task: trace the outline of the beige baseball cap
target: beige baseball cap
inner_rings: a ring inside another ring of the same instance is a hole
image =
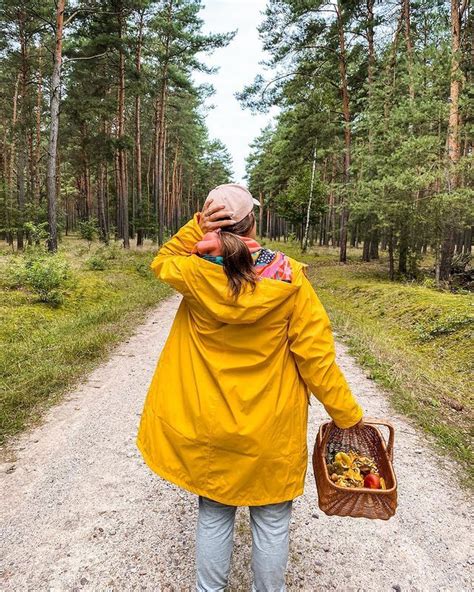
[[[260,202],[252,196],[250,192],[243,186],[238,184],[224,184],[216,187],[210,191],[204,203],[204,206],[211,198],[213,201],[212,205],[224,205],[226,210],[233,212],[231,219],[236,223],[240,221],[252,211],[255,205],[260,206]]]

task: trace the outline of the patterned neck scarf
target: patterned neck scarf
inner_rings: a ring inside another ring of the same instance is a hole
[[[264,248],[254,239],[236,234],[248,247],[254,262],[255,270],[259,278],[266,278],[279,280],[291,283],[292,279],[292,270],[287,257],[284,253]],[[216,264],[223,265],[223,261],[220,238],[218,232],[214,231],[205,234],[202,239],[193,248],[192,253]]]

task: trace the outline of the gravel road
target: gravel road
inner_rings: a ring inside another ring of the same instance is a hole
[[[155,308],[131,338],[114,350],[112,355],[58,405],[49,410],[42,425],[19,436],[2,451],[0,471],[2,509],[0,591],[138,591],[193,590],[195,525],[198,497],[163,481],[146,467],[134,443],[145,395],[181,297],[174,295]],[[470,507],[468,498],[456,485],[456,465],[436,455],[427,437],[391,410],[385,394],[358,368],[341,343],[337,344],[338,362],[368,416],[390,417],[396,426],[395,467],[399,483],[399,510],[390,521],[327,517],[318,510],[311,461],[308,466],[305,494],[295,500],[291,531],[291,547],[287,581],[289,590],[357,592],[410,591],[470,591],[474,589]],[[250,537],[247,508],[238,508],[230,591],[250,590]],[[317,425],[326,417],[323,407],[313,398],[308,439],[311,455]]]

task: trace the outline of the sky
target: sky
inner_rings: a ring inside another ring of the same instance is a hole
[[[206,106],[215,105],[207,114],[207,124],[211,138],[220,139],[227,147],[233,159],[234,176],[233,181],[245,183],[245,159],[250,150],[249,145],[259,134],[260,130],[271,121],[276,109],[267,114],[253,114],[247,109],[243,110],[234,95],[236,91],[240,91],[254,80],[256,73],[263,73],[263,67],[258,64],[265,57],[257,29],[263,18],[261,14],[265,7],[267,0],[207,0],[200,14],[205,23],[203,28],[205,32],[222,33],[238,29],[237,34],[227,47],[215,50],[210,56],[201,56],[202,61],[210,66],[218,66],[220,71],[211,75],[196,73],[193,78],[199,83],[211,83],[217,91],[206,102]]]

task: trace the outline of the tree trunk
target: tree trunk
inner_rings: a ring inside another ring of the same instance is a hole
[[[391,281],[393,281],[395,276],[394,267],[394,244],[393,227],[390,227],[389,231],[388,242],[389,267],[389,277]]]
[[[349,214],[348,206],[347,202],[348,196],[350,176],[351,150],[350,111],[350,106],[347,77],[346,58],[345,38],[341,8],[342,5],[341,0],[337,0],[337,21],[339,41],[339,69],[341,81],[342,100],[342,104],[344,120],[344,143],[345,147],[344,158],[344,193],[342,199],[342,207],[340,221],[340,250],[339,261],[345,263],[347,259],[347,229]]]
[[[26,201],[25,176],[25,169],[27,166],[27,157],[28,135],[29,111],[28,99],[29,69],[28,45],[26,29],[26,14],[22,9],[19,13],[19,19],[18,23],[21,61],[20,72],[20,94],[21,100],[19,104],[18,139],[17,180],[17,199],[18,209],[17,232],[17,247],[20,251],[24,246],[24,231],[23,227],[24,221]]]
[[[438,277],[440,281],[444,281],[448,280],[450,275],[451,269],[451,262],[454,254],[455,244],[454,236],[455,232],[452,226],[448,226],[447,230],[445,230],[444,239],[442,243],[440,252],[439,273]]]
[[[363,244],[362,261],[367,262],[371,261],[370,260],[370,242],[369,233],[367,229],[365,229],[365,236],[363,242]]]
[[[141,87],[139,86],[135,101],[135,177],[136,189],[137,239],[137,246],[143,246],[143,222],[142,218],[143,214],[142,177],[142,159],[141,136]],[[138,83],[140,86],[141,66],[141,56],[143,36],[144,16],[144,10],[140,13],[139,30],[136,51],[136,55],[135,64]]]
[[[407,221],[405,218],[401,223],[400,229],[399,252],[399,265],[398,269],[399,273],[403,274],[407,273],[408,242],[409,238],[408,232],[409,232]]]
[[[336,159],[332,156],[332,165],[331,182],[329,197],[329,214],[330,220],[328,238],[328,245],[329,243],[329,235],[331,239],[331,246],[334,248],[336,239],[336,221],[335,198],[333,182],[336,180],[337,167],[336,166]]]
[[[404,23],[404,31],[407,55],[407,61],[409,81],[409,95],[411,100],[413,101],[415,97],[413,70],[413,46],[411,36],[411,11],[410,0],[402,0],[402,8]]]
[[[50,134],[48,148],[47,184],[48,218],[49,231],[48,244],[48,250],[52,252],[57,251],[57,222],[56,217],[57,195],[56,196],[57,188],[56,180],[57,172],[57,149],[59,126],[59,113],[60,97],[61,75],[62,51],[63,25],[63,21],[65,5],[65,0],[58,0],[56,18],[55,46],[53,69],[51,84],[51,110]]]
[[[463,253],[466,254],[470,254],[472,251],[472,244],[474,227],[473,229],[472,225],[470,228],[464,230],[464,244]]]
[[[160,93],[156,101],[155,140],[154,194],[156,211],[157,239],[160,246],[163,242],[164,205],[165,195],[165,161],[166,141],[165,137],[166,105],[168,81],[168,72],[170,55],[171,37],[171,26],[174,0],[168,0],[167,9],[167,34],[164,45],[165,46],[161,74],[161,82]]]
[[[26,148],[24,144],[20,144],[17,162],[17,199],[19,215],[17,234],[17,249],[21,251],[24,247],[24,240],[23,219],[26,200],[25,195],[25,176],[26,154]]]
[[[315,175],[316,169],[316,143],[315,145],[313,155],[312,170],[310,190],[307,209],[306,218],[303,241],[302,242],[302,251],[306,253],[308,241],[309,228],[311,208],[312,204],[313,196]]]
[[[379,251],[378,249],[379,245],[379,233],[377,228],[376,227],[372,227],[371,233],[370,246],[370,259],[379,259]]]
[[[160,94],[158,109],[158,115],[157,119],[158,123],[157,151],[156,160],[156,176],[158,216],[159,223],[158,230],[158,239],[160,246],[163,242],[164,233],[163,235],[165,218],[164,203],[166,197],[165,182],[165,150],[166,146],[165,137],[165,104],[167,93],[167,64],[163,71],[163,81]]]
[[[455,191],[458,184],[458,177],[455,168],[459,161],[461,154],[459,135],[459,97],[461,90],[460,64],[461,60],[461,26],[462,18],[467,2],[461,9],[459,0],[451,0],[451,80],[449,98],[449,115],[447,144],[448,154],[448,192]],[[447,281],[451,273],[451,263],[454,252],[454,233],[453,222],[448,219],[445,224],[441,249],[439,268],[439,281]]]
[[[14,219],[12,209],[16,192],[14,187],[15,167],[16,145],[15,129],[17,121],[17,113],[19,89],[20,78],[20,74],[18,74],[16,79],[13,98],[12,121],[12,132],[10,150],[10,154],[8,166],[8,202],[6,207],[8,235],[8,243],[13,247],[14,240],[13,235],[13,229]]]
[[[105,167],[103,161],[99,165],[97,191],[98,216],[99,220],[99,225],[100,237],[102,241],[106,244],[108,244],[108,233],[107,222],[105,212]]]
[[[366,0],[367,14],[367,28],[368,54],[368,84],[369,100],[372,90],[372,86],[375,67],[374,33],[374,0]]]
[[[41,146],[41,121],[42,99],[42,48],[40,45],[39,50],[38,81],[36,111],[36,132],[34,161],[34,196],[36,204],[40,205],[41,200],[40,187],[41,189],[40,172]]]
[[[123,145],[125,128],[125,60],[123,44],[124,17],[123,12],[123,5],[121,2],[117,14],[119,29],[119,75],[118,98],[118,125],[117,134],[119,142],[117,163],[118,169],[118,199],[121,223],[120,228],[120,234],[123,241],[123,245],[126,249],[130,248],[129,235],[128,206],[128,187],[126,169],[126,158],[125,149]]]
[[[398,44],[404,21],[404,16],[403,5],[400,12],[394,37],[391,44],[390,55],[385,72],[385,78],[384,109],[384,117],[385,127],[388,126],[389,117],[391,109],[391,100],[395,93],[396,71],[395,67],[396,63]]]

